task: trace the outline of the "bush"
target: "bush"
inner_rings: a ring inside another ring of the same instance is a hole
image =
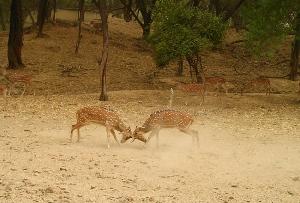
[[[174,0],[160,0],[156,3],[156,7],[153,14],[153,33],[150,35],[149,40],[153,45],[155,52],[155,57],[157,65],[162,66],[167,65],[170,61],[180,57],[182,58],[199,52],[212,46],[220,43],[223,39],[226,26],[221,20],[221,19],[207,11],[200,10],[199,8],[190,7],[183,3],[179,3]]]

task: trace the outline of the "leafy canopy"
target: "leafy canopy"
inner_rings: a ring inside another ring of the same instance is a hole
[[[272,54],[272,53],[287,35],[295,31],[296,25],[296,17],[300,10],[300,0],[255,0],[257,1],[252,1],[245,4],[242,10],[242,16],[247,28],[246,38],[248,48],[256,55],[263,55],[267,56]]]
[[[183,1],[179,2],[175,0],[158,0],[153,14],[154,23],[153,21],[153,32],[149,39],[153,45],[155,52],[155,58],[158,65],[162,66],[177,58],[195,54],[213,45],[219,44],[223,39],[226,26],[217,16],[201,9],[187,6]]]

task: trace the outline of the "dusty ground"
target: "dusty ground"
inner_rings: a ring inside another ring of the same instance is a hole
[[[137,141],[119,146],[113,144],[111,149],[106,149],[105,129],[97,126],[88,126],[82,130],[82,139],[80,143],[69,143],[70,126],[75,123],[75,113],[78,108],[88,105],[104,105],[98,99],[99,76],[96,59],[101,50],[101,35],[84,32],[80,53],[77,57],[73,52],[77,35],[75,27],[48,26],[44,29],[48,37],[36,39],[33,33],[25,35],[23,53],[23,57],[26,68],[22,71],[33,75],[34,79],[32,86],[24,97],[11,97],[6,101],[0,96],[0,202],[223,202],[283,202],[300,203],[300,98],[295,93],[297,84],[284,94],[273,94],[268,97],[261,94],[249,94],[242,96],[232,94],[219,98],[209,95],[203,106],[199,106],[199,97],[194,97],[175,91],[174,108],[187,111],[196,116],[193,128],[200,132],[200,147],[196,149],[192,147],[191,138],[174,130],[165,130],[161,132],[160,149],[155,148],[155,137],[147,148]],[[108,90],[121,90],[109,92],[110,101],[106,103],[113,106],[132,128],[142,123],[150,113],[168,104],[170,83],[164,81],[188,80],[188,71],[183,78],[174,77],[175,65],[171,64],[167,69],[159,71],[154,78],[155,65],[151,56],[151,49],[140,39],[141,31],[134,23],[125,24],[122,20],[110,18],[111,45],[108,74]],[[227,46],[213,52],[203,53],[206,75],[222,75],[227,79],[242,78],[243,74],[238,74],[236,70],[254,78],[259,75],[280,76],[288,73],[288,63],[278,63],[289,57],[289,46],[284,46],[274,59],[261,61],[249,57],[242,46],[236,44]],[[0,33],[0,64],[6,63],[6,51],[7,33]],[[272,88],[287,89],[284,82],[272,82]],[[239,36],[229,35],[227,42],[236,40]],[[38,96],[31,96],[34,89]],[[96,18],[92,14],[88,19]],[[64,70],[71,70],[68,74]]]
[[[9,98],[7,105],[1,100],[0,118],[1,128],[0,144],[1,148],[0,193],[0,202],[163,202],[300,202],[300,109],[296,97],[274,95],[268,98],[261,95],[223,98],[223,104],[214,97],[208,97],[206,104],[202,107],[193,104],[191,100],[179,94],[175,97],[175,108],[197,113],[196,122],[192,127],[200,132],[200,147],[196,149],[192,147],[192,138],[175,130],[166,130],[161,132],[160,148],[156,150],[154,138],[149,146],[145,148],[141,142],[129,143],[118,146],[114,143],[110,150],[106,149],[106,139],[104,127],[90,126],[82,129],[82,139],[80,143],[69,143],[70,126],[75,122],[75,111],[82,105],[102,105],[95,94],[73,96],[45,96],[18,98]],[[118,109],[120,114],[132,128],[142,123],[150,112],[162,108],[167,102],[168,93],[159,91],[113,91],[111,100],[108,104]],[[184,103],[187,99],[191,102],[190,106],[184,107]]]

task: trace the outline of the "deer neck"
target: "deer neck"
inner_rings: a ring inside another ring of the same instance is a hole
[[[124,132],[127,128],[127,126],[120,120],[116,128],[116,130],[120,132]]]

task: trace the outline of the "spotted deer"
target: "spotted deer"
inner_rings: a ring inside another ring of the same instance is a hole
[[[257,87],[261,86],[265,88],[266,90],[266,95],[270,95],[271,91],[271,84],[269,79],[268,78],[260,77],[255,79],[250,80],[250,81],[246,86],[246,88]]]
[[[135,131],[133,132],[132,136],[123,137],[122,142],[121,140],[122,143],[127,141],[128,139],[133,138],[132,142],[136,139],[141,141],[147,144],[153,136],[157,135],[156,136],[157,139],[156,146],[159,147],[159,132],[161,129],[168,128],[176,128],[182,132],[192,136],[193,140],[193,142],[195,138],[198,146],[199,142],[198,131],[190,129],[190,126],[194,121],[191,115],[185,112],[174,110],[166,109],[168,110],[163,110],[157,111],[151,114],[141,127],[136,127]],[[151,132],[147,139],[143,136],[149,132]]]
[[[73,125],[72,126],[70,139],[72,143],[73,130],[77,129],[77,142],[79,142],[80,138],[80,133],[79,131],[81,127],[94,123],[94,124],[98,124],[105,127],[106,128],[107,138],[107,148],[110,148],[110,134],[112,134],[116,142],[119,144],[119,142],[116,136],[115,131],[115,130],[121,132],[123,135],[123,137],[127,137],[132,135],[130,127],[126,126],[124,123],[117,114],[117,112],[110,108],[106,107],[95,107],[91,106],[93,107],[85,107],[78,110],[76,114],[77,118],[77,123]]]
[[[212,90],[217,90],[217,95],[219,95],[221,89],[227,86],[223,85],[227,82],[226,81],[225,79],[221,77],[216,76],[214,77],[205,77],[204,79],[204,83],[207,89],[207,87],[211,87],[214,89]],[[227,90],[225,89],[225,91],[229,91]]]
[[[5,80],[4,81],[7,85],[7,95],[10,95],[11,93],[15,88],[17,84],[23,84],[23,90],[21,94],[21,96],[23,96],[25,92],[27,87],[32,84],[32,76],[30,75],[19,73],[7,73],[5,68],[3,66],[0,74],[1,78],[1,80]]]
[[[190,83],[188,84],[179,84],[177,87],[177,89],[185,93],[199,93],[199,94],[201,97],[201,104],[200,104],[201,106],[204,102],[206,89],[205,85],[198,83]]]
[[[21,94],[21,96],[23,96],[26,90],[32,83],[32,76],[30,75],[19,73],[13,73],[11,74],[7,74],[6,76],[7,78],[10,82],[10,89],[9,93],[14,90],[17,84],[23,84],[23,90]]]
[[[0,94],[4,95],[2,96],[6,98],[8,90],[7,86],[5,85],[0,84]]]

